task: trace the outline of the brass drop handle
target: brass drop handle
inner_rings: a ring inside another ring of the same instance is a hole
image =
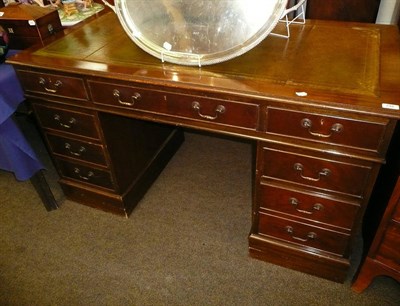
[[[70,154],[76,156],[80,157],[86,150],[86,148],[82,146],[80,146],[78,151],[76,152],[72,151],[71,146],[71,144],[69,143],[65,143],[64,148],[65,146],[65,150],[66,148]]]
[[[334,132],[335,133],[340,133],[344,130],[344,126],[342,124],[338,123],[333,124],[330,129],[331,133],[327,134],[325,134],[314,132],[311,129],[313,125],[312,121],[311,120],[307,118],[303,118],[301,121],[301,126],[309,131],[307,132],[313,136],[321,138],[328,138],[332,136]]]
[[[195,101],[193,101],[192,106],[193,109],[197,111],[198,115],[202,118],[209,120],[213,120],[217,119],[219,115],[225,113],[226,110],[225,106],[221,105],[217,105],[217,106],[215,109],[215,114],[214,116],[206,115],[201,113],[201,106],[199,102]]]
[[[62,82],[59,80],[57,80],[54,84],[54,89],[48,87],[47,85],[47,81],[42,77],[39,78],[39,83],[45,90],[46,91],[52,93],[56,93],[61,86],[62,86]]]
[[[319,203],[315,203],[312,208],[313,210],[314,211],[310,211],[301,209],[298,208],[300,203],[299,200],[293,197],[289,199],[289,202],[296,210],[297,211],[301,213],[311,215],[315,213],[317,211],[321,211],[324,207],[323,205]]]
[[[137,102],[141,100],[141,96],[140,93],[136,92],[131,96],[131,102],[127,102],[120,99],[121,95],[119,91],[120,90],[114,89],[113,91],[113,95],[117,100],[119,104],[128,106],[132,106]]]
[[[315,178],[306,176],[303,174],[304,166],[300,163],[295,163],[293,167],[294,167],[295,170],[299,172],[301,177],[306,180],[313,181],[320,181],[322,177],[326,177],[330,175],[331,174],[331,170],[324,168],[318,172],[318,177]]]
[[[64,128],[71,129],[76,122],[76,119],[72,117],[68,120],[68,123],[65,123],[61,122],[61,116],[59,114],[55,114],[53,118],[54,118],[55,122],[56,120],[60,126]]]
[[[289,226],[286,226],[285,228],[287,233],[289,233],[291,237],[292,238],[299,241],[304,242],[306,242],[310,240],[315,240],[317,238],[317,234],[314,232],[309,232],[306,237],[307,238],[303,238],[295,236],[294,235],[294,231],[293,227]]]
[[[74,173],[78,175],[78,177],[84,180],[89,181],[91,177],[95,176],[94,175],[93,171],[88,171],[87,175],[85,176],[81,175],[80,173],[80,169],[78,168],[74,168]]]

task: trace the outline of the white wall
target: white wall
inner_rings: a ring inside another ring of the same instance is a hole
[[[381,0],[381,2],[376,21],[376,23],[383,24],[397,24],[399,18],[400,10],[400,0]]]

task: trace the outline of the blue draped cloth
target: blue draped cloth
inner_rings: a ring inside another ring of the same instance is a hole
[[[23,91],[12,66],[4,63],[0,65],[0,169],[13,172],[17,180],[23,181],[29,179],[38,171],[44,168],[41,162],[36,155],[12,117],[18,106],[24,99]],[[9,50],[8,57],[17,52],[14,50]]]

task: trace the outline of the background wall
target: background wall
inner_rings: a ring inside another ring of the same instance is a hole
[[[325,19],[336,20],[377,23],[386,24],[399,24],[400,10],[400,0],[307,0],[306,11],[306,17],[312,19]]]
[[[385,24],[398,24],[399,22],[400,8],[400,0],[381,0],[381,2],[378,13],[376,21],[376,23]]]
[[[308,0],[307,3],[307,13],[306,11],[307,18],[314,19],[321,19],[338,20],[349,21],[364,22],[375,23],[381,0]]]

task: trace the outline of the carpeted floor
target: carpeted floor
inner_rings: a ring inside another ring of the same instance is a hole
[[[39,144],[35,145],[49,168],[46,175],[57,198],[62,205],[59,210],[47,213],[29,182],[16,182],[12,174],[0,171],[0,305],[25,306],[44,305],[76,306],[81,305],[280,305],[400,305],[400,284],[387,277],[378,277],[362,295],[351,291],[350,283],[359,260],[358,251],[350,274],[345,284],[339,284],[249,258],[247,248],[247,236],[250,228],[251,206],[251,147],[249,143],[201,134],[186,132],[186,141],[128,220],[65,200],[55,180],[57,176],[51,166],[45,151]]]

